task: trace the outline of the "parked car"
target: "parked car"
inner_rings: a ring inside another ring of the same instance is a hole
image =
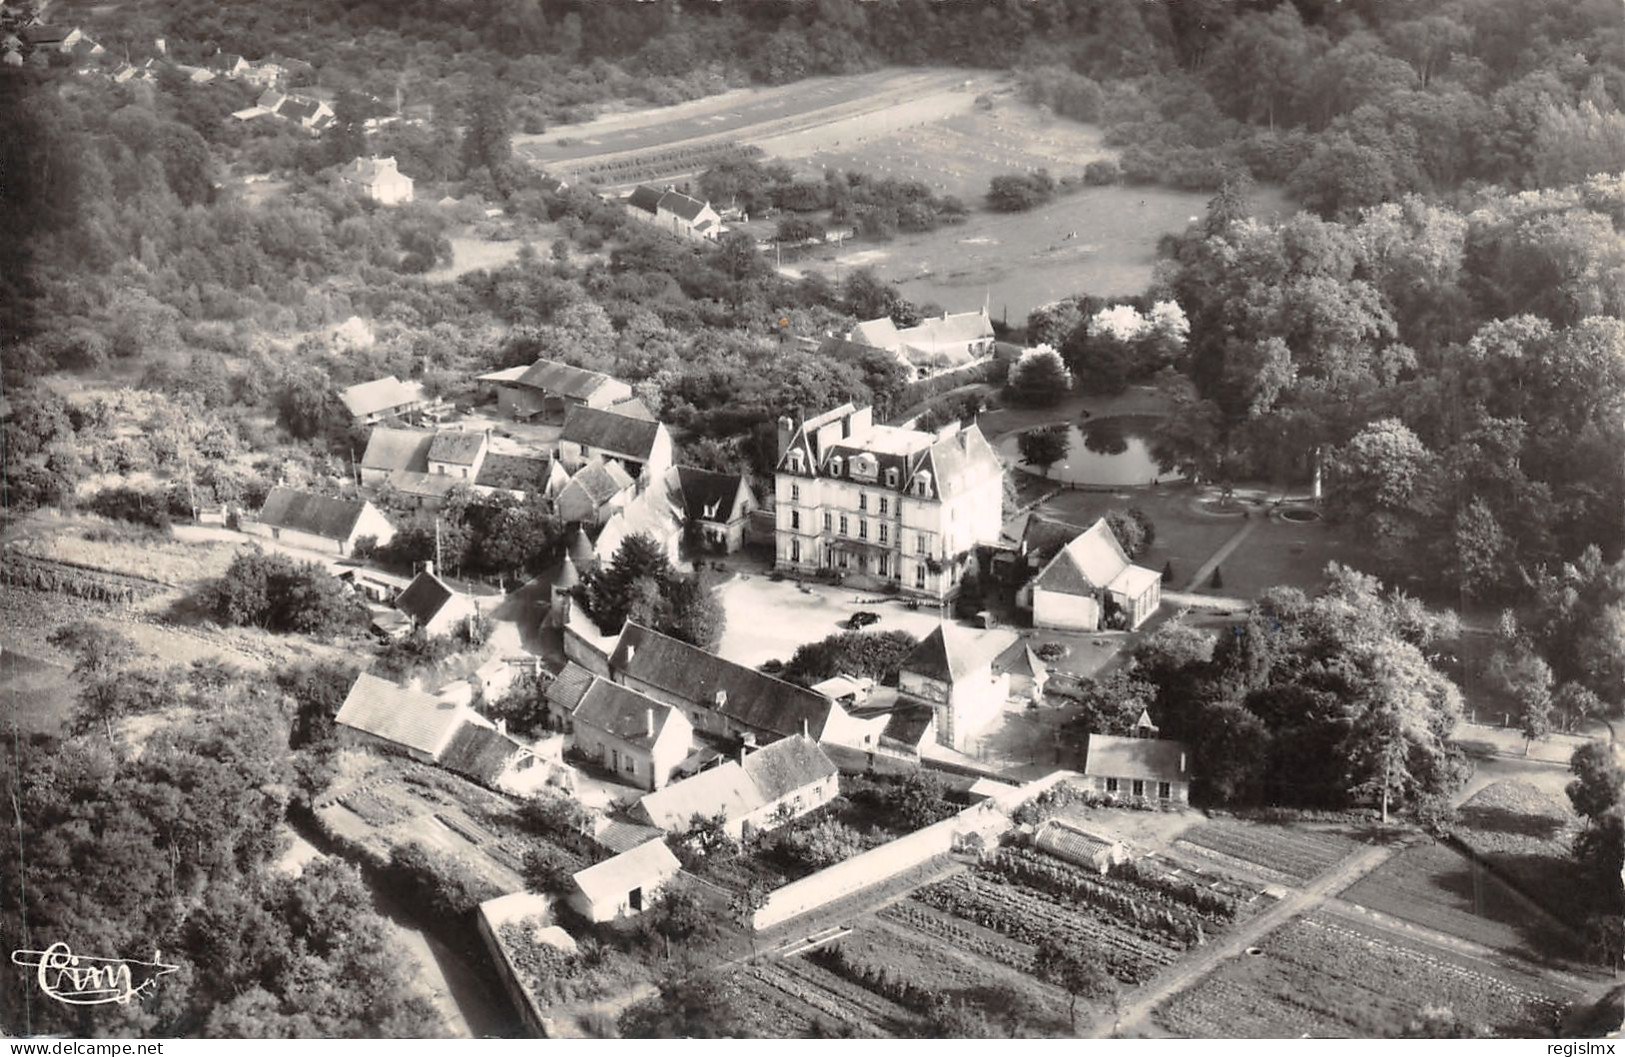
[[[879,622],[880,618],[879,614],[868,610],[861,610],[854,613],[846,622],[846,626],[851,630],[860,630]]]

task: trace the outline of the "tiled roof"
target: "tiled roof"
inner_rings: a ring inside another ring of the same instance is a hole
[[[296,96],[288,96],[277,110],[281,116],[302,122],[313,118],[319,111],[319,104],[317,100]]]
[[[614,514],[604,526],[594,544],[592,561],[611,563],[621,543],[630,535],[639,534],[645,535],[663,547],[667,547],[682,531],[679,513],[666,489],[656,486],[634,498]]]
[[[540,492],[545,488],[552,460],[544,457],[520,456],[498,453],[488,453],[481,465],[473,483],[479,486],[529,492]]]
[[[661,429],[660,423],[638,417],[577,405],[568,410],[559,441],[574,443],[641,461],[648,459]]]
[[[326,497],[281,486],[271,488],[259,514],[259,521],[264,524],[305,533],[332,540],[346,540],[369,504],[361,500],[350,500]]]
[[[883,737],[891,739],[913,748],[918,748],[935,716],[931,707],[918,705],[905,705],[892,712],[882,733]]]
[[[390,471],[403,470],[422,473],[428,470],[428,453],[436,435],[430,431],[410,430],[379,426],[373,428],[360,464],[363,469]]]
[[[624,399],[618,400],[605,409],[615,414],[650,422],[654,422],[658,420],[643,401],[633,395]]]
[[[1093,733],[1089,735],[1084,775],[1162,781],[1188,781],[1190,777],[1187,748],[1183,743],[1169,740],[1112,736]]]
[[[544,700],[566,712],[573,712],[597,677],[591,672],[572,661],[566,663],[564,668],[548,685],[544,693]]]
[[[731,520],[741,496],[741,489],[745,487],[744,476],[737,474],[722,473],[690,467],[678,467],[677,471],[685,515],[692,520],[706,520],[724,522]]]
[[[428,456],[429,462],[443,462],[461,465],[473,465],[488,441],[484,432],[445,430],[435,434]]]
[[[340,399],[353,416],[362,417],[424,401],[422,384],[413,382],[403,382],[394,376],[383,378],[351,386],[341,391]]]
[[[571,477],[570,484],[581,489],[596,507],[633,486],[635,482],[617,462],[611,461],[606,463],[601,457],[594,457]]]
[[[599,845],[618,853],[628,851],[650,841],[663,839],[663,833],[659,829],[618,819],[601,818],[593,838]]]
[[[359,674],[336,717],[334,722],[431,755],[438,750],[456,726],[467,718],[463,710],[454,703],[402,687],[364,672]]]
[[[630,387],[607,375],[562,363],[545,359],[539,360],[518,377],[514,384],[545,391],[578,400],[586,400],[606,386],[618,386],[630,396]]]
[[[456,732],[437,762],[443,767],[472,779],[484,785],[494,787],[500,781],[514,757],[527,751],[522,745],[510,737],[495,730],[475,723],[465,722]]]
[[[745,756],[742,767],[755,785],[764,803],[770,803],[801,789],[837,774],[838,770],[812,739],[798,735],[782,739]]]
[[[800,734],[804,724],[812,738],[820,737],[834,704],[822,695],[738,664],[635,623],[627,623],[610,658],[611,668],[681,699],[717,711],[744,727],[781,736]],[[719,705],[717,698],[719,691],[726,696]]]
[[[626,687],[601,679],[595,679],[573,712],[573,720],[578,727],[585,726],[604,732],[620,740],[647,749],[654,746],[677,713],[675,709],[655,701]]]
[[[1061,594],[1088,595],[1105,588],[1131,566],[1105,519],[1099,519],[1087,530],[1080,534],[1057,553],[1039,574],[1034,583],[1035,587]]]
[[[991,665],[993,659],[1005,650],[1016,637],[1012,632],[977,632],[942,621],[907,657],[902,666],[903,670],[944,682],[955,682]]]
[[[447,474],[433,474],[425,472],[403,471],[395,471],[389,476],[388,483],[402,494],[426,498],[443,498],[452,490],[460,485],[467,483],[465,479]]]
[[[395,607],[419,624],[428,624],[453,596],[455,592],[434,574],[425,571],[419,573],[395,601]]]
[[[674,214],[688,221],[694,221],[707,207],[706,203],[676,191],[667,191],[658,201],[657,208]]]
[[[629,205],[651,214],[656,213],[663,194],[660,190],[644,185],[639,185],[630,195],[626,201]]]
[[[633,889],[656,884],[677,874],[681,865],[662,840],[652,840],[574,874],[572,881],[592,903],[619,900]]]
[[[737,818],[748,814],[763,805],[759,793],[740,764],[731,761],[646,794],[637,803],[652,823],[663,830],[678,832],[686,831],[695,815],[710,817],[720,813],[730,818]]]

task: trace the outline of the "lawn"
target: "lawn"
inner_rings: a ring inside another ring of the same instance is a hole
[[[1560,952],[1564,945],[1561,935],[1526,910],[1500,881],[1465,855],[1438,843],[1409,848],[1343,891],[1342,898],[1361,906],[1424,927],[1499,950],[1529,949],[1538,952]]]
[[[1589,901],[1577,897],[1575,864],[1571,854],[1573,836],[1581,829],[1578,818],[1565,801],[1522,781],[1500,781],[1483,788],[1458,810],[1458,822],[1451,828],[1455,836],[1488,864],[1491,870],[1545,909],[1572,924],[1583,924],[1589,908]]]
[[[72,711],[76,690],[67,667],[18,652],[7,645],[0,653],[0,700],[4,707],[6,727],[24,738],[37,734],[57,734]]]
[[[1487,1026],[1497,1034],[1512,1037],[1550,1036],[1568,1005],[1584,997],[1574,989],[1511,959],[1485,960],[1459,955],[1409,936],[1326,913],[1293,920],[1260,940],[1256,956],[1240,955],[1160,1007],[1153,1016],[1160,1027],[1178,1036],[1202,1038],[1392,1037],[1426,1006],[1446,1006],[1467,1024]]]
[[[1231,859],[1256,872],[1257,868],[1286,877],[1291,882],[1308,881],[1348,856],[1358,846],[1352,839],[1332,831],[1295,828],[1283,825],[1224,819],[1213,819],[1183,832],[1174,847],[1193,846],[1200,851],[1216,852],[1221,859]]]

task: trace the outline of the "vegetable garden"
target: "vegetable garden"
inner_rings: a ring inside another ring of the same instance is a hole
[[[1350,838],[1334,832],[1214,819],[1185,831],[1175,843],[1176,848],[1218,854],[1213,856],[1221,861],[1234,860],[1252,872],[1281,875],[1290,883],[1310,880],[1350,854],[1356,846]]]

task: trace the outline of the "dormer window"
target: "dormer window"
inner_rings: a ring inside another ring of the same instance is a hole
[[[828,472],[833,476],[839,477],[842,472],[842,460],[840,456],[833,456],[829,459],[828,466]]]
[[[790,470],[798,473],[805,472],[805,465],[803,453],[799,450],[792,450],[788,456],[788,465]]]
[[[912,482],[912,491],[917,496],[925,497],[930,495],[931,487],[931,475],[929,471],[922,470],[915,475]]]
[[[873,481],[877,478],[879,470],[877,458],[872,454],[866,452],[853,457],[851,464],[852,478],[867,481]]]
[[[899,473],[896,467],[891,467],[886,470],[885,475],[885,482],[887,487],[894,488],[898,487]]]

